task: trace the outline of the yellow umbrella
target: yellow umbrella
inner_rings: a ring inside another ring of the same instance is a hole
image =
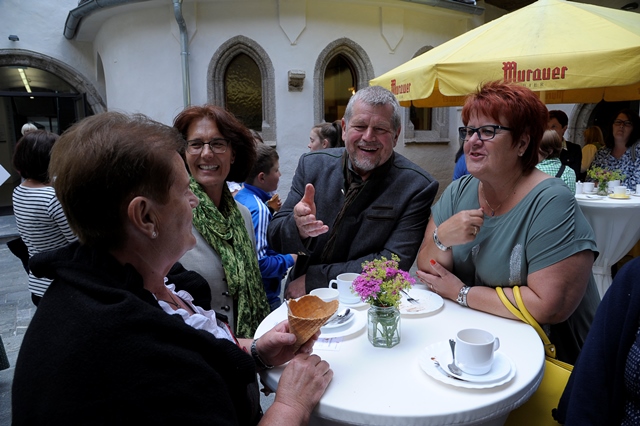
[[[393,92],[403,106],[440,107],[463,105],[465,95],[475,91],[482,82],[497,80],[517,82],[539,93],[541,100],[547,104],[562,103],[596,103],[602,100],[615,101],[640,99],[640,14],[562,0],[541,0],[465,33],[372,80],[370,84],[385,87]]]

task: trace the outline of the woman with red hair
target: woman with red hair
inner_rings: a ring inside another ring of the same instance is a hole
[[[530,89],[492,81],[467,98],[462,111],[463,127],[459,128],[469,174],[453,182],[434,206],[418,258],[418,276],[431,290],[464,306],[509,318],[515,318],[503,305],[495,291],[495,287],[504,287],[508,297],[514,302],[513,292],[508,287],[520,286],[526,307],[537,321],[550,331],[550,339],[556,346],[559,359],[573,363],[584,341],[599,301],[591,270],[597,251],[593,232],[578,206],[572,193],[563,182],[537,169],[539,146],[548,121],[548,110]]]

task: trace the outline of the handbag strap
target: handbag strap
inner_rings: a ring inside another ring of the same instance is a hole
[[[532,326],[542,340],[545,350],[546,357],[547,356],[554,359],[556,358],[556,352],[555,345],[551,343],[546,334],[536,320],[531,315],[524,305],[519,287],[514,285],[513,291],[517,306],[514,306],[504,293],[502,287],[496,287],[496,291],[500,299],[506,308],[515,316],[524,322]]]

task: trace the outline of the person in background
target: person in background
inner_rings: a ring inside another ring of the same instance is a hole
[[[462,143],[455,157],[455,165],[454,169],[453,180],[456,180],[468,173],[466,166],[466,162],[464,154],[464,149],[463,151],[464,146]]]
[[[276,252],[269,247],[267,239],[267,227],[273,216],[266,204],[270,198],[269,193],[277,189],[281,174],[279,168],[279,157],[275,148],[262,144],[256,145],[257,153],[257,161],[248,176],[243,189],[236,195],[236,200],[246,206],[251,211],[256,241],[256,248],[263,285],[272,311],[278,308],[281,304],[281,282],[289,268],[295,264],[297,254],[281,254]]]
[[[303,154],[299,160],[289,194],[279,213],[275,215],[268,228],[269,245],[277,252],[299,254],[295,265],[288,275],[284,298],[297,298],[316,288],[328,286],[328,281],[345,272],[362,272],[362,262],[382,257],[390,259],[392,254],[398,254],[400,269],[410,270],[420,246],[432,203],[438,190],[438,182],[428,173],[394,151],[401,129],[400,106],[391,92],[379,86],[370,86],[357,91],[349,100],[342,123],[345,148],[332,148]]]
[[[573,196],[564,183],[536,169],[540,142],[547,127],[548,115],[546,107],[530,89],[513,84],[490,82],[468,97],[462,110],[463,127],[459,129],[470,174],[450,183],[434,207],[417,260],[417,275],[432,291],[463,306],[508,318],[515,318],[501,302],[495,289],[502,286],[507,296],[514,302],[511,286],[520,286],[525,305],[536,321],[549,330],[551,342],[556,345],[558,358],[573,365],[583,343],[600,299],[591,270],[597,251],[594,234]]]
[[[256,144],[249,130],[229,112],[217,105],[189,106],[174,119],[174,126],[186,139],[185,161],[191,176],[191,189],[200,201],[194,211],[193,230],[197,243],[195,247],[184,254],[180,262],[186,269],[196,271],[206,279],[211,289],[212,309],[220,314],[226,315],[235,333],[243,338],[253,336],[259,324],[271,312],[263,286],[255,248],[255,237],[251,215],[246,207],[234,200],[226,184],[228,180],[244,182],[256,160]]]
[[[568,117],[564,111],[560,110],[551,110],[549,113],[548,129],[556,131],[562,140],[562,150],[559,156],[561,163],[572,168],[577,176],[579,177],[582,160],[582,151],[580,145],[566,141],[564,136],[568,126]]]
[[[310,136],[310,141],[308,145],[309,151],[314,151],[328,148],[343,147],[345,146],[342,137],[342,126],[339,120],[332,123],[324,123],[316,125],[311,129]]]
[[[31,131],[38,130],[38,128],[32,123],[28,122],[24,124],[21,129],[21,133],[23,136],[27,133]]]
[[[145,424],[242,425],[307,424],[311,413],[334,375],[328,364],[310,352],[317,335],[294,353],[295,335],[289,332],[288,321],[281,322],[258,339],[238,339],[215,313],[193,304],[190,293],[180,289],[182,282],[167,280],[167,274],[178,259],[196,243],[191,227],[192,212],[199,199],[190,191],[190,179],[178,150],[184,150],[184,141],[176,130],[142,116],[108,112],[86,118],[65,131],[52,152],[51,170],[59,199],[80,242],[52,251],[35,255],[32,261],[34,273],[54,280],[33,317],[22,342],[15,369],[12,390],[12,424],[16,426],[42,424]],[[262,417],[256,373],[259,369],[286,363],[273,404]]]
[[[554,418],[562,424],[569,426],[584,426],[617,425],[632,426],[640,424],[640,258],[635,258],[624,265],[618,272],[598,307],[594,320],[580,355],[574,367],[558,406],[554,413]]]
[[[51,150],[58,139],[58,135],[44,130],[30,130],[17,143],[13,158],[13,165],[23,180],[14,190],[12,200],[16,224],[21,237],[27,248],[29,257],[38,253],[58,248],[77,240],[68,223],[62,208],[51,185],[48,169],[50,160]],[[48,278],[37,278],[29,270],[29,289],[33,303],[38,306],[41,299],[51,282]]]
[[[584,145],[582,149],[582,158],[580,178],[584,182],[586,179],[586,173],[594,159],[597,151],[605,146],[602,132],[599,126],[589,126],[584,132]]]
[[[637,112],[630,109],[623,109],[616,116],[612,124],[612,134],[606,138],[605,142],[606,146],[597,152],[592,163],[591,167],[598,167],[612,171],[619,170],[625,177],[620,184],[626,186],[631,190],[635,190],[636,185],[640,183],[640,118]]]
[[[537,169],[562,180],[569,188],[574,195],[576,191],[576,176],[574,170],[560,162],[559,155],[562,149],[562,142],[558,134],[553,130],[546,130],[542,137],[539,149],[539,162],[536,166]]]

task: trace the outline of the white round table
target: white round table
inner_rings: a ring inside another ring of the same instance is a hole
[[[610,267],[623,258],[640,239],[640,197],[633,195],[628,199],[617,199],[592,195],[578,194],[576,199],[584,215],[594,231],[599,254],[593,265],[594,278],[601,297],[603,297],[606,291],[610,287],[612,280]]]
[[[446,300],[440,310],[426,316],[401,316],[401,343],[390,349],[373,347],[367,337],[366,326],[357,334],[345,338],[330,349],[318,349],[323,345],[316,343],[313,351],[329,363],[334,372],[333,379],[312,415],[311,425],[336,425],[340,424],[371,425],[502,425],[510,411],[524,403],[537,388],[543,375],[544,363],[544,351],[539,337],[531,327],[519,321],[506,319],[459,306],[454,302]],[[481,328],[489,331],[500,338],[500,351],[515,363],[516,369],[515,377],[505,384],[487,389],[469,389],[446,384],[426,374],[420,366],[418,359],[428,346],[454,338],[457,331],[464,328]],[[286,317],[286,307],[284,304],[265,319],[256,332],[257,338]],[[262,380],[272,389],[276,390],[283,366],[261,372]],[[356,313],[366,317],[366,306]]]

